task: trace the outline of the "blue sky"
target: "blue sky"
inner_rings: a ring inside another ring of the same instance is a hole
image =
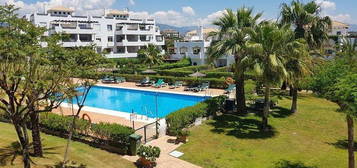
[[[104,8],[109,9],[118,9],[129,8],[133,16],[138,17],[151,17],[157,19],[157,22],[179,26],[189,26],[201,24],[208,25],[216,18],[222,15],[224,9],[229,8],[235,9],[243,6],[254,7],[255,11],[260,12],[264,12],[263,18],[268,19],[273,19],[278,17],[280,4],[283,2],[291,2],[291,0],[0,0],[0,3],[13,3],[22,8],[21,14],[37,11],[43,11],[44,5],[45,3],[48,7],[60,5],[76,9],[78,14],[102,14]],[[343,22],[357,24],[357,0],[316,0],[323,8],[323,15],[331,16],[334,20],[338,20]],[[302,1],[306,2],[309,0],[304,0]]]

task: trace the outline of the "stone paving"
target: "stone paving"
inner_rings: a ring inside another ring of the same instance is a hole
[[[157,160],[157,167],[155,168],[201,168],[198,166],[180,159],[169,155],[169,154],[181,145],[183,144],[181,143],[177,145],[173,143],[169,143],[170,140],[173,140],[177,137],[163,136],[158,139],[152,141],[146,144],[146,145],[150,145],[159,147],[161,149],[161,153],[159,158]],[[122,157],[130,161],[135,162],[138,158],[138,156],[126,156]]]

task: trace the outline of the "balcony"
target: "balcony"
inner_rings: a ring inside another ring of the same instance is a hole
[[[112,53],[104,55],[108,58],[133,58],[137,57],[137,53]]]

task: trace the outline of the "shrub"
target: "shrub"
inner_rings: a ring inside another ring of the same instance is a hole
[[[195,66],[189,66],[181,68],[170,69],[173,71],[190,71],[191,73],[193,72],[206,70],[210,70],[212,67],[211,65],[199,65]]]
[[[180,77],[184,77],[188,76],[194,72],[188,71],[184,71],[168,70],[161,70],[157,72],[160,73],[158,74],[165,76],[171,76]]]
[[[129,136],[134,133],[134,130],[129,127],[124,126],[117,124],[102,123],[96,124],[90,124],[89,121],[81,119],[76,119],[76,125],[74,135],[77,138],[82,138],[79,136],[85,136],[89,137],[94,135],[97,143],[103,143],[122,148],[126,150],[129,143]],[[41,127],[54,132],[58,132],[62,134],[68,134],[70,126],[72,122],[73,118],[69,116],[63,116],[51,113],[42,113],[41,116],[41,122],[40,120]]]
[[[42,115],[41,113],[41,118],[40,122],[41,126],[42,127],[48,130],[54,131],[62,133],[68,133],[73,120],[73,117],[67,116],[63,116],[51,113],[43,113]],[[90,125],[89,121],[81,119],[77,119],[76,121],[74,134],[75,138],[77,136],[88,134],[87,133],[89,129]]]
[[[228,97],[224,95],[220,96],[214,97],[210,99],[208,99],[204,102],[207,103],[208,108],[207,109],[207,114],[211,115],[216,116],[217,112],[222,112],[224,109],[224,104],[226,100]]]
[[[125,146],[126,148],[129,144],[129,136],[134,133],[134,130],[132,128],[124,126],[118,124],[102,123],[102,122],[98,124],[92,124],[91,129],[92,132],[95,136],[100,138],[102,140],[100,141],[114,146],[118,146],[119,145],[121,147]]]
[[[217,78],[226,77],[224,78],[229,77],[233,77],[233,73],[231,72],[206,72],[207,78]]]
[[[226,66],[225,67],[221,67],[213,69],[211,69],[203,71],[204,72],[231,72],[231,68]]]
[[[197,118],[207,116],[207,103],[203,102],[202,102],[193,106],[187,107],[174,112],[166,116],[166,120],[168,128],[168,131],[169,135],[175,135],[181,130],[186,127],[187,127],[192,124],[193,124],[196,119]]]
[[[141,145],[138,149],[137,155],[142,158],[144,158],[152,162],[155,162],[157,158],[159,158],[161,151],[159,147],[153,146],[145,146]]]
[[[166,120],[168,127],[168,134],[171,135],[176,135],[183,129],[189,127],[189,125],[193,124],[197,118],[201,117],[205,117],[216,114],[216,112],[220,111],[223,109],[223,105],[227,97],[225,96],[217,96],[219,97],[215,97],[208,99],[193,106],[187,107],[174,112],[166,116]]]
[[[189,66],[191,65],[191,63],[190,59],[183,59],[178,62],[176,63],[168,63],[157,66],[155,66],[152,68],[161,70],[168,69],[179,68]]]

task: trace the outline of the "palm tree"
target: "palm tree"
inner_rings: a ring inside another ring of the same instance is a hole
[[[343,38],[342,41],[341,51],[338,54],[338,56],[346,60],[346,62],[349,66],[350,71],[352,72],[351,75],[346,75],[343,79],[339,81],[335,90],[337,93],[336,97],[342,98],[346,100],[345,101],[340,100],[338,103],[342,111],[346,113],[347,126],[348,130],[348,156],[349,168],[355,168],[354,144],[355,146],[354,137],[354,118],[356,118],[356,114],[357,108],[356,104],[346,101],[348,100],[353,102],[353,93],[355,93],[355,89],[353,92],[353,84],[356,84],[356,80],[357,64],[357,41],[355,40]],[[352,75],[355,71],[354,76]]]
[[[298,88],[301,82],[306,76],[311,74],[311,70],[310,69],[312,65],[312,60],[310,55],[308,51],[308,47],[305,40],[303,39],[299,39],[293,42],[292,42],[287,45],[286,53],[285,57],[286,57],[285,67],[288,73],[287,80],[292,90],[292,99],[291,112],[295,113],[297,110],[297,98]]]
[[[331,25],[331,21],[329,17],[321,17],[320,15],[321,7],[314,1],[305,4],[297,0],[293,0],[290,5],[284,2],[281,6],[281,18],[280,22],[283,24],[293,24],[295,28],[294,32],[295,34],[295,38],[298,39],[302,38],[306,40],[309,46],[309,49],[315,52],[320,48],[325,40],[329,38],[327,33]],[[288,81],[292,83],[290,83],[290,87],[292,95],[292,102],[291,111],[296,113],[297,109],[298,84],[294,81]],[[291,71],[290,75],[297,76],[302,75],[300,71]],[[302,58],[307,58],[306,56]],[[295,72],[298,74],[293,74]]]
[[[149,66],[150,69],[153,65],[161,64],[163,61],[163,55],[162,55],[160,50],[154,45],[153,44],[149,44],[145,49],[142,49],[138,51],[138,57],[142,59],[144,64],[150,65]]]
[[[270,88],[276,85],[281,83],[288,75],[284,65],[285,65],[285,57],[287,46],[294,46],[289,43],[298,43],[294,39],[294,33],[290,29],[290,25],[285,25],[280,27],[274,22],[264,22],[255,28],[250,34],[250,41],[247,48],[249,52],[252,56],[252,61],[254,64],[254,68],[261,79],[265,87],[264,96],[264,108],[262,118],[262,130],[268,131],[268,117],[270,109]]]
[[[237,111],[238,113],[243,114],[246,112],[246,107],[244,85],[244,73],[247,67],[247,65],[243,61],[249,57],[246,51],[246,45],[249,38],[248,34],[249,30],[255,27],[259,19],[262,15],[262,12],[255,15],[253,13],[253,9],[249,8],[243,7],[234,12],[230,9],[227,9],[225,14],[220,18],[216,21],[213,24],[219,27],[220,31],[211,34],[211,36],[218,37],[218,41],[213,42],[211,46],[208,51],[209,55],[209,59],[211,62],[219,58],[224,55],[233,55],[235,59],[235,63],[236,89]]]

